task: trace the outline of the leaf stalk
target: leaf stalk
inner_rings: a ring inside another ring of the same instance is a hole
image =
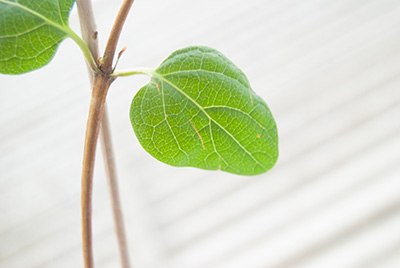
[[[88,64],[92,70],[96,73],[100,73],[101,71],[98,67],[91,51],[85,41],[80,38],[73,30],[68,27],[69,28],[65,30],[68,35],[71,39],[75,41],[75,42],[80,48]]]
[[[156,71],[153,69],[151,68],[142,67],[138,68],[127,70],[118,71],[111,74],[110,77],[114,77],[115,78],[119,77],[123,77],[135,75],[140,74],[144,74],[152,77],[156,75]]]

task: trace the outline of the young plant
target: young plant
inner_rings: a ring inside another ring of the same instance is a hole
[[[96,31],[90,0],[77,0],[81,26],[82,39],[68,26],[68,17],[75,0],[45,0],[41,1],[23,0],[0,0],[0,72],[4,74],[20,74],[32,71],[44,66],[52,59],[61,41],[68,37],[74,40],[81,49],[86,60],[92,84],[92,96],[89,109],[85,140],[82,173],[82,213],[83,251],[85,267],[93,267],[91,223],[91,199],[94,161],[97,142],[101,124],[106,155],[112,153],[109,138],[107,121],[103,119],[104,108],[107,92],[113,81],[118,78],[138,74],[148,75],[151,79],[149,83],[141,88],[133,99],[130,110],[130,118],[133,129],[140,143],[147,152],[157,159],[172,166],[183,167],[194,167],[210,170],[219,170],[241,175],[254,175],[263,173],[272,168],[278,157],[278,139],[275,121],[266,103],[252,90],[246,77],[241,70],[222,54],[214,49],[202,46],[192,46],[175,51],[162,62],[156,69],[142,68],[114,71],[113,61],[120,32],[134,0],[124,0],[121,6],[110,34],[103,56],[99,57]],[[122,215],[117,213],[115,217],[123,267],[129,267],[128,256],[122,222]],[[119,207],[113,164],[110,156],[106,162],[111,183],[114,205]]]

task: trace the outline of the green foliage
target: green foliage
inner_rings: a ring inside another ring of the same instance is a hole
[[[0,0],[0,73],[11,74],[19,74],[31,71],[46,65],[53,57],[59,44],[65,37],[74,35],[68,25],[68,16],[74,2],[74,0]]]
[[[157,159],[172,166],[190,166],[210,170],[218,169],[232,173],[246,175],[254,175],[262,173],[272,168],[278,158],[278,139],[276,125],[269,109],[263,100],[252,91],[245,75],[228,59],[219,52],[213,49],[205,47],[189,47],[172,53],[152,74],[152,80],[137,93],[132,102],[130,113],[131,122],[136,135],[144,149]]]
[[[205,47],[190,47],[172,53],[157,69],[128,73],[120,73],[121,76],[137,73],[148,73],[153,79],[137,93],[132,102],[130,115],[133,128],[143,148],[160,161],[175,166],[190,166],[210,170],[221,170],[237,174],[252,175],[263,173],[272,168],[278,157],[278,139],[276,125],[269,109],[263,100],[252,91],[245,75],[228,59],[216,50]],[[37,69],[47,64],[53,57],[61,40],[70,36],[80,47],[93,70],[97,70],[96,64],[86,44],[68,27],[68,17],[75,0],[0,0],[0,73],[11,74],[20,74]]]

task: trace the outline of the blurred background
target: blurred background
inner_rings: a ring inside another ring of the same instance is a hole
[[[173,0],[136,0],[119,43],[119,49],[128,46],[117,68],[155,67],[174,50],[190,45],[206,45],[216,48],[231,59],[247,75],[254,90],[265,99],[276,119],[280,136],[280,157],[276,166],[268,173],[253,177],[246,177],[191,168],[173,168],[155,160],[140,147],[129,121],[130,102],[140,87],[149,81],[146,76],[138,76],[118,79],[109,90],[108,103],[122,201],[133,268],[286,268],[290,267],[317,268],[393,268],[400,267],[400,2],[396,0],[246,0],[195,1]],[[42,69],[20,76],[0,76],[0,267],[11,268],[44,267],[82,267],[80,213],[80,179],[84,132],[90,93],[85,65],[78,47],[69,39],[62,43],[53,61]],[[101,153],[98,149],[94,183],[94,248],[96,268],[119,267],[119,262],[109,196]],[[120,1],[97,0],[94,4],[102,51]],[[69,17],[72,28],[79,32],[76,6]]]

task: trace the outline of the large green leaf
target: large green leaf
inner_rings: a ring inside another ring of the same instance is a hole
[[[190,166],[210,170],[221,170],[237,174],[248,175],[260,174],[272,168],[278,158],[278,139],[276,125],[269,109],[264,101],[251,90],[248,80],[241,70],[219,52],[207,47],[190,47],[177,51],[170,55],[155,71],[151,72],[152,80],[137,93],[132,102],[130,113],[130,117],[134,131],[144,149],[157,159],[172,166]]]
[[[60,42],[66,37],[74,34],[68,25],[68,16],[74,2],[73,0],[0,0],[0,72],[8,74],[19,74],[34,70],[47,64],[53,57]]]

